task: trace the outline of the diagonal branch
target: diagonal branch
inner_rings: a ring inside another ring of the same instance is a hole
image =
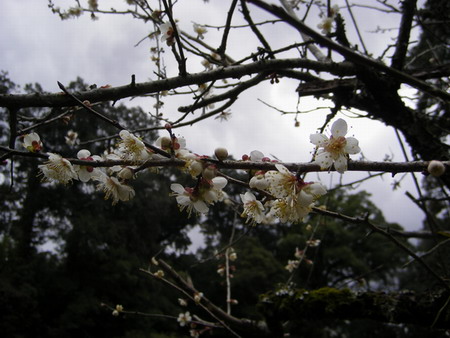
[[[414,14],[417,0],[406,0],[402,2],[403,15],[401,19],[400,28],[396,44],[396,48],[395,52],[393,56],[391,65],[393,68],[401,70],[403,68],[407,52]]]
[[[228,12],[227,18],[224,31],[222,37],[221,46],[217,49],[217,53],[221,56],[221,60],[225,60],[225,53],[227,42],[228,37],[231,27],[231,22],[234,11],[237,4],[237,0],[233,0],[233,1]]]

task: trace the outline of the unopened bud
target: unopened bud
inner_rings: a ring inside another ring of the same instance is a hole
[[[217,169],[215,166],[209,165],[211,166],[209,166],[203,170],[203,177],[208,180],[211,180],[216,177]]]
[[[220,147],[220,148],[215,149],[215,156],[221,161],[225,160],[228,156],[228,152],[226,148],[224,148]]]
[[[165,125],[165,129],[167,130],[171,130],[172,128],[171,124],[167,123]]]
[[[170,138],[166,137],[162,137],[161,142],[161,147],[162,149],[166,149],[170,148],[171,144],[172,143]]]
[[[125,180],[131,180],[129,179],[133,178],[133,170],[127,167],[126,167],[122,169],[118,174],[119,177]]]
[[[437,177],[442,176],[444,173],[446,169],[444,164],[440,161],[435,160],[431,160],[427,168],[428,171],[432,176]]]
[[[189,173],[190,171],[191,176],[196,177],[202,173],[203,167],[202,163],[198,161],[193,161],[189,168]]]

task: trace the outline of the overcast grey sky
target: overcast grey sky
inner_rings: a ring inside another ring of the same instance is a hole
[[[156,69],[150,60],[150,41],[145,41],[134,48],[135,44],[153,30],[151,24],[123,16],[101,16],[98,21],[91,21],[88,14],[76,19],[62,21],[48,9],[46,0],[1,0],[0,5],[0,70],[6,70],[13,81],[20,85],[37,82],[47,91],[58,92],[57,81],[67,84],[79,76],[89,83],[117,85],[124,85],[130,82],[131,74],[136,74],[136,81],[141,82],[156,78],[152,72]],[[185,136],[189,150],[202,154],[211,154],[217,146],[224,146],[238,159],[243,154],[258,149],[268,156],[273,155],[286,162],[302,162],[310,160],[313,145],[309,143],[309,134],[314,133],[323,122],[327,109],[299,116],[300,127],[295,129],[293,115],[282,116],[256,99],[262,100],[285,111],[295,111],[297,102],[295,91],[298,82],[283,79],[278,85],[264,84],[242,95],[237,103],[231,107],[232,117],[227,123],[212,119],[189,128],[176,129],[177,134]],[[387,175],[359,186],[373,194],[373,199],[384,212],[389,221],[398,222],[409,229],[421,228],[422,214],[404,194],[406,189],[416,195],[409,177],[402,181],[402,188],[393,192],[391,188],[394,179]],[[394,162],[404,160],[392,129],[378,122],[365,119],[352,119],[341,115],[352,128],[350,133],[358,139],[364,154],[369,160],[378,161],[383,160],[386,154],[394,156]],[[182,29],[192,34],[192,22],[223,25],[230,1],[210,0],[206,6],[202,0],[180,0],[175,8],[175,15]],[[365,10],[357,13],[357,20],[366,38],[366,43],[370,51],[377,55],[391,42],[389,32],[383,35],[371,33],[377,26],[394,27],[398,18]],[[231,32],[229,46],[231,55],[237,59],[255,50],[254,37],[240,29]],[[281,45],[301,40],[293,29],[283,29],[278,25],[270,27],[270,35],[273,41]],[[176,110],[178,105],[188,105],[193,101],[190,95],[177,100],[165,99],[164,113],[175,118],[179,116]],[[307,110],[320,106],[326,107],[330,105],[327,101],[316,102],[308,99],[302,99],[300,109]],[[204,40],[217,48],[220,42],[220,34],[210,28]],[[141,104],[146,112],[152,112],[154,101],[141,99],[137,101],[122,100],[129,105]],[[177,76],[177,71],[172,56],[166,51],[168,76]],[[340,174],[320,174],[326,186],[339,181]],[[199,61],[191,58],[188,62],[189,72],[197,72],[203,69]],[[364,176],[358,173],[346,173],[343,177],[345,183]],[[70,0],[59,1],[55,0],[55,4],[65,8],[76,3]],[[100,6],[106,2],[108,8],[121,1],[100,1]],[[320,19],[316,16],[310,20],[314,29]],[[354,31],[349,28],[349,37],[355,37]],[[239,22],[241,14],[237,13],[235,23]],[[316,174],[311,174],[308,179],[316,179]],[[363,0],[359,3],[369,3],[374,1]]]

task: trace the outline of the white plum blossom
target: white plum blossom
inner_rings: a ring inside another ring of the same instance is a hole
[[[288,260],[288,263],[285,267],[285,269],[289,271],[291,273],[296,269],[297,269],[300,263],[300,261],[298,260]]]
[[[69,130],[66,135],[65,138],[66,144],[70,146],[73,146],[79,143],[78,134],[79,133],[72,131],[74,130]]]
[[[112,200],[112,205],[117,204],[119,200],[122,201],[126,201],[130,200],[135,196],[135,192],[132,187],[122,183],[115,177],[111,177],[103,173],[101,175],[95,178],[100,182],[97,186],[97,190],[102,190],[105,194],[105,200],[111,198]]]
[[[277,171],[268,171],[265,175],[270,184],[268,188],[269,192],[277,198],[294,197],[300,201],[305,206],[310,204],[326,193],[326,189],[321,183],[313,182],[305,182],[299,177],[293,174],[282,164],[275,164]]]
[[[218,176],[213,178],[212,180],[202,180],[200,191],[202,191],[203,199],[209,204],[213,204],[219,201],[223,201],[227,195],[221,190],[226,186],[228,182],[226,178]]]
[[[321,183],[315,182],[305,182],[299,177],[293,174],[282,164],[276,164],[277,171],[268,171],[265,175],[270,184],[268,190],[276,199],[272,206],[271,213],[277,216],[283,222],[297,222],[302,221],[305,216],[311,211],[315,201],[327,192],[325,187]]]
[[[166,42],[168,46],[170,46],[174,45],[175,41],[175,33],[174,29],[170,23],[165,23],[160,25],[161,39],[161,40]]]
[[[192,316],[191,318],[190,312],[186,312],[184,313],[180,313],[177,320],[178,321],[180,326],[183,327],[190,323],[192,320]]]
[[[137,137],[128,131],[123,129],[119,134],[122,139],[118,146],[118,154],[122,159],[127,160],[135,161],[146,160],[150,159],[152,157],[152,153],[148,150],[143,142]]]
[[[310,142],[320,148],[317,152],[314,162],[320,165],[321,169],[330,169],[333,164],[337,171],[342,174],[347,170],[348,154],[358,154],[361,150],[358,145],[358,139],[351,137],[344,137],[347,133],[347,124],[343,119],[339,119],[334,122],[331,128],[331,136],[329,137],[323,134],[310,134]]]
[[[189,216],[190,216],[194,210],[197,214],[206,214],[209,210],[208,205],[211,205],[218,201],[222,201],[226,198],[226,194],[222,190],[228,182],[224,177],[215,177],[211,180],[207,180],[202,178],[194,188],[184,187],[180,184],[176,183],[171,184],[170,188],[173,192],[170,196],[175,196],[181,211],[186,208]]]
[[[286,222],[295,223],[301,222],[312,210],[313,203],[309,205],[304,205],[298,202],[295,196],[290,196],[286,198],[277,199],[273,204],[270,213],[271,213],[278,217],[281,222],[286,223]]]
[[[33,132],[33,133],[28,134],[24,135],[23,140],[23,146],[29,151],[34,153],[35,152],[39,152],[42,148],[42,143],[38,134]]]
[[[186,208],[189,216],[190,216],[193,210],[200,214],[208,213],[209,209],[205,202],[197,196],[194,188],[184,187],[180,184],[176,183],[172,183],[170,187],[173,192],[172,196],[175,196],[181,211]]]
[[[330,34],[332,31],[334,21],[339,10],[339,6],[335,5],[334,6],[330,8],[329,16],[323,17],[322,22],[317,25],[318,28],[321,29],[323,34]]]
[[[197,33],[197,38],[202,39],[204,39],[204,34],[208,32],[207,31],[206,27],[202,26],[198,24],[194,23],[193,26],[194,32]]]
[[[78,176],[78,179],[83,182],[87,182],[92,178],[100,175],[100,170],[91,166],[77,165],[73,165],[74,169]],[[81,149],[77,154],[78,159],[88,161],[98,161],[102,158],[96,155],[91,156],[91,153],[87,150],[85,149]]]
[[[73,179],[78,179],[78,176],[74,169],[72,165],[68,160],[57,154],[49,153],[48,161],[44,164],[38,166],[42,173],[45,178],[58,181],[64,184],[70,183]]]
[[[322,34],[330,34],[332,30],[333,26],[334,18],[332,17],[326,17],[316,26],[320,29],[321,29]]]
[[[260,201],[256,199],[253,193],[249,192],[244,193],[246,194],[241,194],[240,196],[244,206],[244,210],[242,216],[247,218],[246,222],[252,220],[252,224],[258,224],[263,222],[265,216],[264,213],[264,207]]]

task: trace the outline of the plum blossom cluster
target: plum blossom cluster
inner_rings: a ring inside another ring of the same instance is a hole
[[[127,184],[134,176],[134,166],[114,166],[107,169],[101,168],[89,164],[86,162],[105,162],[113,160],[124,160],[132,162],[144,161],[150,159],[155,155],[151,150],[147,149],[142,141],[134,135],[126,130],[122,130],[119,135],[121,140],[113,150],[107,154],[97,155],[92,155],[88,149],[80,149],[77,154],[77,159],[83,161],[87,164],[77,164],[73,165],[70,161],[59,154],[53,153],[48,153],[48,160],[43,164],[39,165],[40,173],[44,180],[49,181],[56,181],[63,184],[68,184],[75,180],[83,182],[95,181],[97,185],[97,190],[105,192],[105,199],[111,199],[113,205],[120,201],[127,201],[133,198],[135,194],[134,188]],[[37,152],[41,150],[43,146],[38,134],[31,133],[24,136],[23,141],[23,146],[28,150],[32,152]]]
[[[261,190],[272,195],[275,199],[269,199],[263,204],[251,191],[241,195],[244,210],[242,216],[247,218],[247,222],[254,224],[268,222],[275,217],[282,222],[289,222],[293,223],[300,222],[311,212],[315,202],[328,191],[320,182],[306,182],[298,175],[291,172],[281,164],[277,163],[275,166],[277,170],[255,172],[249,182],[249,187],[256,190]],[[360,153],[359,142],[355,137],[345,137],[348,129],[347,123],[342,119],[338,119],[332,124],[330,137],[324,134],[310,134],[310,141],[318,148],[314,158],[314,163],[318,164],[322,170],[330,170],[332,166],[341,174],[347,170],[349,155]],[[259,151],[253,151],[249,156],[245,155],[242,160],[261,161],[271,161]]]
[[[95,181],[98,190],[103,191],[106,199],[111,199],[113,205],[121,201],[128,201],[134,197],[135,191],[129,183],[135,176],[139,165],[148,161],[161,159],[162,155],[157,154],[146,145],[143,140],[127,130],[123,130],[119,133],[120,139],[114,148],[101,155],[92,155],[88,149],[78,150],[77,157],[80,161],[76,164],[56,153],[48,153],[48,161],[39,166],[43,179],[68,184],[75,180],[83,182]],[[262,170],[250,171],[249,187],[254,191],[248,191],[240,195],[243,206],[242,217],[246,218],[246,222],[251,224],[270,223],[277,219],[283,223],[288,222],[292,223],[301,222],[311,212],[316,201],[328,191],[320,182],[306,182],[299,173],[293,173],[280,163],[272,161],[261,152],[256,150],[242,157],[242,161],[263,162],[272,162],[277,170]],[[187,173],[194,179],[195,183],[186,187],[178,183],[172,183],[170,188],[181,210],[186,210],[189,216],[193,214],[205,215],[213,204],[230,199],[223,190],[229,181],[218,172],[217,164],[227,159],[228,153],[225,148],[217,148],[215,152],[216,160],[212,161],[210,157],[196,154],[188,150],[184,138],[173,134],[170,124],[165,126],[170,136],[161,136],[155,141],[155,146],[175,158],[184,161],[185,165],[181,169]],[[332,166],[341,174],[346,170],[349,155],[360,152],[357,139],[347,136],[347,124],[343,119],[339,119],[331,126],[331,135],[317,134],[310,135],[310,140],[317,148],[314,160],[323,170],[330,170]],[[23,136],[23,145],[29,152],[39,152],[44,146],[38,134],[31,133]],[[126,161],[129,165],[115,165],[104,168],[101,164],[111,161]],[[77,139],[77,134],[71,131],[70,139]]]
[[[264,171],[258,171],[252,178],[249,183],[250,187],[269,193],[273,198],[268,200],[263,204],[251,191],[241,195],[241,199],[244,206],[243,217],[247,217],[247,222],[254,224],[267,222],[275,217],[282,222],[288,222],[295,223],[300,222],[311,212],[316,200],[326,193],[326,189],[321,183],[315,182],[305,182],[300,176],[289,171],[284,165],[277,163],[275,166],[277,170]]]

